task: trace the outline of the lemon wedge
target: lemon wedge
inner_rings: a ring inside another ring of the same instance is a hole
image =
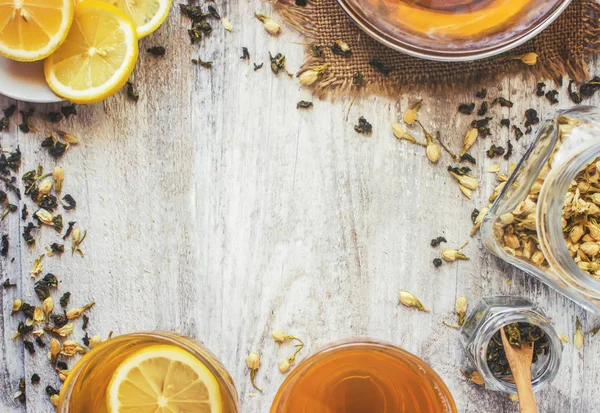
[[[157,30],[168,16],[171,6],[172,0],[102,0],[117,7],[123,11],[131,18],[135,25],[137,30],[138,38],[144,37]]]
[[[86,0],[75,5],[74,21],[65,41],[61,47],[44,61],[44,69],[47,83],[56,94],[75,103],[94,103],[105,99],[118,91],[126,82],[134,68],[138,55],[138,42],[134,25],[128,17],[119,9],[105,2],[93,0]]]
[[[222,413],[222,405],[219,385],[216,378],[202,362],[192,355],[179,347],[171,345],[153,345],[136,352],[123,361],[117,368],[107,390],[107,404],[109,413],[160,413],[183,412],[206,413]]]
[[[0,55],[19,61],[33,61],[43,59],[55,51],[65,39],[71,25],[74,7],[73,0],[0,0]]]

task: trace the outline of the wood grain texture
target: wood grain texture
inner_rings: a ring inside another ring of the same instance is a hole
[[[35,117],[40,133],[21,134],[14,118],[8,132],[0,135],[4,148],[20,144],[24,160],[21,173],[41,163],[49,170],[59,163],[66,168],[65,191],[78,199],[78,208],[66,217],[88,230],[83,259],[66,254],[46,260],[46,270],[57,274],[76,305],[95,299],[97,306],[91,311],[90,335],[161,329],[180,332],[203,341],[223,362],[236,381],[244,413],[266,413],[283,378],[276,366],[292,349],[276,345],[268,333],[279,328],[303,338],[309,347],[299,355],[304,357],[330,342],[357,336],[368,336],[394,343],[424,358],[442,377],[454,395],[460,412],[518,412],[518,406],[503,395],[486,391],[465,381],[459,370],[471,367],[455,330],[442,326],[442,320],[452,321],[455,298],[464,294],[472,305],[483,296],[497,294],[523,295],[536,301],[554,321],[557,331],[572,339],[577,315],[587,331],[600,321],[548,287],[488,254],[476,236],[464,250],[471,260],[434,268],[431,262],[441,251],[428,246],[431,238],[443,234],[456,247],[468,239],[471,209],[482,206],[495,184],[495,176],[484,172],[488,164],[499,162],[506,170],[508,161],[487,159],[484,154],[492,142],[505,145],[509,132],[492,121],[493,137],[477,142],[471,151],[480,162],[473,173],[483,180],[472,201],[465,198],[445,170],[451,160],[445,153],[437,166],[429,163],[422,148],[395,140],[389,127],[417,99],[425,100],[420,117],[430,131],[440,130],[445,141],[457,151],[472,118],[455,113],[457,104],[471,102],[479,84],[451,94],[415,93],[393,100],[370,96],[332,101],[314,100],[309,91],[283,73],[273,76],[268,67],[268,51],[285,53],[291,71],[299,67],[303,57],[302,39],[288,27],[280,37],[269,37],[252,13],[269,11],[263,3],[228,0],[217,6],[233,22],[234,33],[227,33],[216,23],[214,33],[197,45],[189,46],[184,20],[176,9],[159,31],[141,41],[141,58],[132,79],[142,96],[136,105],[122,92],[101,104],[77,108],[80,114],[59,125],[79,137],[82,143],[56,162],[39,145],[50,125]],[[18,280],[19,288],[0,293],[0,412],[51,412],[44,385],[58,385],[41,351],[31,357],[18,341],[9,340],[18,322],[10,316],[10,302],[21,295],[34,302],[30,267],[45,245],[56,238],[46,227],[33,251],[22,244],[17,213],[0,223],[1,231],[10,233],[10,259],[1,259],[2,278]],[[600,339],[589,338],[581,351],[566,343],[559,378],[537,397],[541,413],[596,413],[596,389],[600,376]],[[557,107],[534,95],[535,83],[532,79],[511,79],[490,88],[490,98],[501,95],[515,102],[513,109],[493,107],[491,114],[522,124],[524,110],[533,106],[543,115],[570,104],[563,86]],[[266,392],[254,398],[244,360],[249,351],[258,351],[264,361],[256,379]],[[28,387],[27,409],[10,399],[20,377],[42,374],[42,385]],[[397,305],[398,290],[407,289],[419,297],[432,313],[421,313]],[[352,127],[362,114],[373,124],[373,136],[358,135]],[[516,144],[512,161],[517,161],[534,137],[528,134]],[[145,48],[165,44],[168,55],[163,59],[150,56]],[[191,65],[191,58],[215,61],[211,70]],[[297,101],[313,99],[314,109],[296,110]],[[251,62],[239,60],[242,45],[250,48]],[[34,105],[40,115],[61,105]],[[0,96],[0,109],[14,102]],[[254,72],[253,63],[266,63],[264,68]]]

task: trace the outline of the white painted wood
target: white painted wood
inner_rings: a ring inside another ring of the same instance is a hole
[[[470,368],[456,331],[441,325],[442,320],[454,320],[453,309],[456,296],[464,294],[472,305],[482,296],[496,294],[526,295],[541,305],[553,319],[557,330],[572,338],[576,314],[588,330],[600,321],[544,285],[487,254],[477,236],[464,250],[472,259],[434,269],[430,261],[441,251],[428,246],[431,238],[444,234],[451,245],[460,245],[469,237],[471,209],[482,206],[495,184],[493,175],[483,172],[490,163],[508,164],[502,159],[490,161],[483,154],[492,142],[505,145],[508,132],[493,121],[493,137],[475,144],[472,152],[480,162],[474,173],[483,180],[472,201],[466,200],[445,170],[451,160],[445,153],[437,166],[429,163],[422,148],[396,141],[389,127],[414,100],[424,99],[420,117],[430,131],[441,130],[443,139],[458,152],[471,118],[456,114],[457,103],[473,102],[477,84],[457,95],[414,93],[394,99],[370,96],[352,100],[320,101],[283,73],[276,77],[268,69],[268,51],[285,53],[290,71],[299,68],[303,53],[300,36],[287,27],[279,38],[268,36],[252,12],[270,12],[263,3],[228,1],[217,6],[233,22],[234,33],[226,33],[216,24],[213,34],[196,46],[187,45],[186,21],[175,11],[161,30],[143,40],[134,82],[142,97],[136,105],[123,92],[101,104],[78,108],[80,114],[61,124],[82,141],[56,163],[39,145],[49,125],[36,116],[39,133],[21,134],[15,123],[0,138],[3,146],[21,145],[24,171],[40,162],[49,170],[58,162],[66,168],[65,191],[78,199],[78,207],[69,217],[88,230],[83,259],[69,254],[47,260],[46,269],[58,275],[64,287],[73,293],[73,305],[95,300],[98,305],[91,311],[90,335],[160,329],[176,331],[200,339],[219,356],[236,381],[244,413],[266,413],[283,378],[276,365],[291,350],[274,345],[268,332],[281,328],[304,339],[308,345],[301,358],[332,341],[364,335],[395,343],[427,360],[449,385],[461,412],[517,412],[517,406],[504,395],[488,392],[466,382],[458,370]],[[18,322],[9,316],[11,300],[22,294],[32,299],[31,264],[54,234],[46,227],[36,248],[30,251],[22,242],[16,213],[0,225],[1,230],[10,232],[12,262],[1,259],[2,276],[19,280],[19,290],[1,291],[0,410],[13,413],[26,410],[10,400],[19,378],[39,371],[43,385],[29,386],[27,412],[53,411],[43,390],[52,374],[41,352],[32,357],[9,338]],[[581,351],[566,344],[559,378],[538,396],[540,411],[552,413],[596,413],[596,389],[600,374],[600,339],[589,338]],[[520,123],[525,109],[534,106],[543,114],[553,110],[545,99],[534,96],[535,80],[513,79],[502,82],[502,93],[489,88],[491,97],[500,94],[516,102],[512,109],[501,109],[504,116]],[[266,392],[254,398],[243,359],[251,351],[260,352],[264,363],[256,378]],[[427,315],[397,305],[397,293],[403,288],[415,293],[432,312]],[[357,135],[352,126],[362,114],[375,126],[373,136]],[[146,47],[165,44],[168,54],[163,60],[146,54]],[[530,134],[515,145],[515,162],[534,138]],[[192,66],[191,57],[215,61],[211,70]],[[296,110],[300,99],[315,101],[313,110]],[[241,45],[250,48],[251,62],[240,60]],[[35,105],[43,114],[61,105]],[[562,88],[560,108],[571,106]],[[253,71],[252,62],[265,63],[263,70]],[[12,102],[0,97],[1,109]]]

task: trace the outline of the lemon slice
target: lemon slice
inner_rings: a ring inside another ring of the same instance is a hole
[[[67,36],[73,17],[73,0],[0,0],[0,54],[11,59],[21,61],[32,61],[44,59],[58,48]]]
[[[107,404],[109,413],[174,413],[178,412],[209,413],[222,413],[222,406],[219,385],[215,377],[203,363],[189,353],[178,347],[170,345],[154,345],[136,352],[123,361],[117,368],[107,390]]]
[[[138,38],[145,37],[159,28],[168,15],[171,7],[172,0],[102,0],[117,7],[126,13],[132,20],[136,26]]]
[[[75,103],[93,103],[105,99],[118,91],[126,82],[134,68],[138,54],[138,41],[133,23],[121,10],[104,2],[93,0],[86,0],[75,5],[74,21],[65,41],[58,50],[45,60],[44,68],[47,83],[56,94]]]

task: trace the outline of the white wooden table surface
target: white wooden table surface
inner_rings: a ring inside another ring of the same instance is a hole
[[[587,338],[584,348],[576,351],[571,344],[577,315],[587,331],[600,321],[545,285],[489,255],[476,236],[464,250],[471,260],[433,268],[432,261],[441,251],[428,246],[431,238],[444,234],[452,247],[467,241],[472,208],[482,206],[495,184],[495,177],[484,170],[491,163],[509,164],[504,159],[488,160],[484,153],[492,142],[506,145],[508,131],[492,121],[492,138],[476,143],[471,152],[479,161],[474,173],[483,182],[471,201],[466,199],[446,171],[451,160],[445,153],[437,166],[429,163],[420,147],[395,140],[389,128],[416,99],[424,99],[420,118],[431,131],[440,130],[444,139],[458,151],[471,117],[456,114],[456,104],[473,102],[476,86],[450,96],[424,91],[394,98],[359,97],[349,110],[351,99],[332,101],[312,99],[310,91],[281,72],[277,77],[269,70],[268,51],[285,53],[290,71],[299,68],[303,55],[302,38],[289,27],[277,38],[267,34],[252,13],[272,11],[258,0],[247,2],[228,0],[216,6],[235,26],[232,34],[216,24],[213,34],[193,47],[187,39],[187,22],[176,9],[158,32],[141,41],[140,59],[133,78],[141,97],[136,105],[122,92],[100,104],[78,108],[78,115],[59,125],[79,137],[81,143],[56,162],[39,144],[50,126],[38,116],[62,105],[33,105],[39,113],[34,119],[40,133],[21,134],[14,117],[8,132],[0,133],[0,143],[5,147],[20,145],[23,155],[21,174],[41,162],[48,171],[58,163],[66,168],[65,190],[79,202],[76,210],[65,219],[78,221],[89,234],[83,245],[86,257],[47,258],[45,269],[60,277],[62,291],[71,290],[74,306],[94,299],[98,305],[91,311],[90,334],[124,333],[141,330],[171,330],[197,338],[216,353],[235,379],[244,413],[266,413],[283,378],[276,366],[291,350],[276,346],[268,333],[279,328],[303,338],[308,345],[301,358],[332,341],[364,335],[394,343],[425,359],[447,383],[461,412],[517,412],[517,406],[504,395],[486,391],[464,380],[459,370],[471,367],[455,330],[442,326],[442,320],[454,321],[455,297],[465,295],[472,306],[484,295],[504,294],[529,296],[553,318],[557,331],[571,338],[564,350],[560,374],[555,382],[538,396],[541,413],[597,413],[597,386],[600,379],[600,338]],[[51,229],[44,230],[33,251],[22,240],[18,213],[1,222],[1,233],[10,233],[10,257],[0,260],[3,281],[8,276],[20,286],[0,292],[0,412],[52,412],[44,388],[46,384],[59,385],[41,351],[32,357],[11,337],[18,320],[10,315],[11,301],[20,296],[37,303],[29,270],[46,243],[56,239]],[[514,79],[501,82],[502,93],[490,84],[490,97],[501,95],[515,102],[513,109],[493,107],[494,117],[522,123],[524,110],[533,106],[543,115],[553,111],[546,99],[535,96],[535,80]],[[266,392],[254,398],[244,360],[250,351],[260,352],[264,363],[256,378]],[[38,372],[43,385],[28,387],[27,409],[11,399],[20,378]],[[422,313],[397,305],[398,290],[407,289],[419,297],[432,313]],[[371,137],[357,134],[352,127],[362,114],[374,125]],[[167,47],[166,58],[154,58],[144,51],[155,44]],[[534,137],[528,134],[515,145],[515,163]],[[193,66],[191,58],[215,61],[212,69]],[[314,109],[296,110],[297,101],[313,100]],[[249,47],[251,62],[240,60],[242,46]],[[569,107],[564,85],[558,107]],[[15,102],[0,96],[0,109]],[[264,69],[254,72],[253,63],[265,63]]]

